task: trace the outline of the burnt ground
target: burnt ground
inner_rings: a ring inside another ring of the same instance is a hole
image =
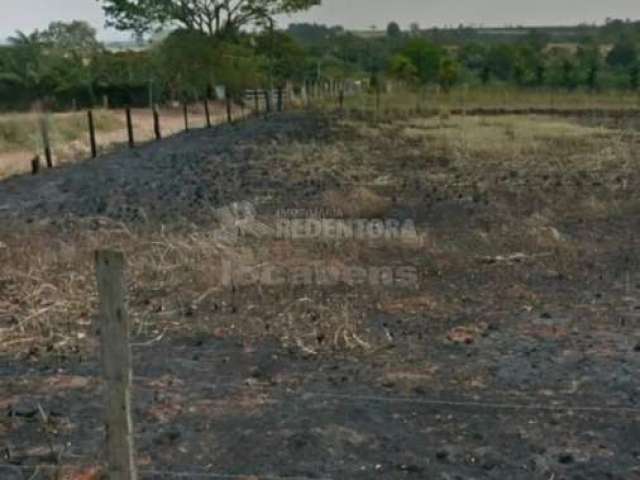
[[[461,148],[436,136],[456,124],[423,125],[419,119],[402,119],[378,125],[309,113],[291,113],[263,121],[185,134],[129,152],[0,183],[0,408],[0,478],[71,478],[85,466],[100,464],[103,434],[100,416],[103,398],[93,327],[95,304],[91,255],[96,247],[113,246],[126,251],[130,264],[130,310],[134,325],[134,415],[141,478],[521,479],[640,479],[640,278],[638,274],[639,184],[636,131],[611,128],[576,135],[536,137],[536,145],[508,151],[491,144]],[[421,237],[418,242],[315,241],[293,242],[249,233],[222,247],[211,233],[221,226],[215,209],[240,201],[252,201],[262,222],[269,225],[277,208],[335,208],[352,217],[412,219]],[[341,280],[338,285],[222,285],[213,276],[230,250],[251,262],[413,266],[419,273],[419,285],[385,287]],[[504,133],[515,144],[519,129],[509,126]]]

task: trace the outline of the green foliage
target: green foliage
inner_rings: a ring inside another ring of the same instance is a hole
[[[224,84],[230,92],[238,92],[243,88],[255,86],[260,76],[261,59],[255,55],[251,48],[240,44],[235,44],[194,31],[176,31],[153,50],[153,58],[156,78],[166,86],[172,99],[191,99],[201,97],[215,85]]]
[[[417,82],[418,78],[418,72],[417,68],[409,58],[402,54],[397,54],[391,59],[389,67],[389,72],[391,76],[400,80],[408,84],[413,84]]]
[[[386,32],[387,36],[390,38],[396,39],[401,37],[402,35],[402,31],[398,23],[396,22],[390,22],[387,27]]]
[[[408,59],[415,68],[417,75],[419,81],[424,84],[438,80],[441,63],[444,56],[444,50],[440,47],[430,42],[423,39],[413,39],[408,42],[406,46],[402,51],[402,55]]]
[[[444,58],[441,62],[438,77],[439,84],[445,93],[448,93],[451,89],[456,83],[458,79],[459,75],[459,65],[453,60],[449,58]]]
[[[287,80],[304,81],[304,72],[301,68],[305,61],[305,52],[303,48],[292,39],[287,33],[269,30],[255,37],[256,53],[264,58],[265,74],[269,79],[279,85],[284,85]]]
[[[182,29],[204,33],[210,36],[231,36],[236,34],[244,27],[252,25],[265,25],[272,24],[275,15],[300,11],[320,4],[320,0],[100,0],[110,25],[121,30],[129,30],[141,34],[175,25]]]
[[[57,50],[63,54],[73,55],[77,59],[81,59],[94,54],[103,48],[96,36],[96,30],[86,22],[82,21],[73,21],[69,23],[61,22],[54,22],[49,25],[48,29],[40,33],[39,38],[42,43]]]
[[[396,22],[388,24],[386,35],[366,35],[345,31],[342,27],[311,24],[291,24],[286,31],[278,31],[272,22],[276,13],[296,11],[318,4],[319,0],[99,0],[107,12],[109,22],[120,28],[144,33],[160,27],[174,30],[165,40],[144,51],[112,53],[106,50],[96,39],[95,30],[84,22],[54,22],[46,30],[27,33],[17,32],[8,46],[0,46],[0,108],[14,107],[26,108],[36,100],[67,109],[72,102],[81,106],[97,104],[103,95],[108,95],[113,105],[147,105],[149,100],[196,99],[211,91],[213,86],[224,84],[235,96],[243,89],[305,82],[350,79],[381,85],[388,77],[414,88],[437,83],[445,93],[457,83],[528,87],[557,87],[590,91],[605,89],[638,89],[640,81],[640,22],[610,20],[605,26],[519,28],[483,30],[468,27],[422,30],[416,25],[404,34]],[[250,33],[241,27],[258,26]]]
[[[607,56],[606,62],[611,66],[614,67],[628,68],[638,61],[638,49],[636,43],[626,38],[615,43],[612,49]]]

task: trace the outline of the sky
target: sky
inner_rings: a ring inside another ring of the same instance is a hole
[[[279,19],[282,26],[292,21],[340,24],[352,29],[366,29],[372,26],[384,27],[391,19],[406,27],[414,21],[424,27],[466,24],[493,26],[512,25],[554,25],[601,22],[607,17],[640,19],[640,0],[430,0],[323,0],[323,5],[301,14]],[[0,38],[5,38],[17,29],[29,32],[37,28],[45,28],[50,21],[79,19],[86,20],[97,28],[102,40],[128,39],[129,35],[105,29],[103,12],[96,0],[0,0]]]

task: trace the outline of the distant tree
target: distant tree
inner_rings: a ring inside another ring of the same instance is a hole
[[[261,58],[257,57],[251,48],[211,37],[201,32],[178,30],[154,48],[153,52],[156,75],[160,82],[167,87],[169,95],[173,100],[200,98],[215,84],[225,84],[230,94],[236,94],[244,88],[255,87],[261,77],[260,69],[264,66]]]
[[[526,44],[536,52],[540,52],[547,46],[550,41],[550,36],[539,29],[531,29],[528,33],[526,39]]]
[[[508,80],[512,78],[516,59],[515,51],[512,45],[502,44],[491,47],[487,55],[487,63],[492,74],[496,75],[500,80]]]
[[[344,28],[339,26],[329,27],[324,25],[305,23],[292,23],[287,27],[287,32],[291,37],[304,46],[314,46],[325,45],[344,33]]]
[[[417,22],[412,22],[410,25],[410,34],[413,36],[419,36],[421,33],[421,28],[419,23]]]
[[[440,86],[445,93],[448,93],[458,80],[459,74],[459,65],[453,60],[449,58],[445,58],[441,61],[438,76],[438,81]]]
[[[389,71],[390,75],[410,85],[415,84],[418,79],[418,71],[416,67],[410,59],[404,55],[398,54],[393,57],[390,62]]]
[[[43,95],[48,86],[49,74],[49,63],[44,54],[44,47],[40,37],[40,32],[37,30],[29,34],[21,31],[16,31],[14,35],[8,38],[10,49],[5,58],[1,76],[4,81],[18,85],[37,96]]]
[[[277,84],[282,85],[288,80],[296,79],[301,80],[303,76],[300,66],[304,64],[305,57],[305,53],[301,46],[290,36],[287,33],[274,31],[275,32],[265,32],[255,37],[256,43],[256,53],[265,59],[264,65],[267,77],[271,77]]]
[[[141,34],[162,28],[176,26],[184,30],[197,31],[212,36],[226,36],[236,33],[244,27],[252,25],[266,25],[272,23],[276,15],[301,11],[320,4],[321,0],[98,0],[103,6],[109,25],[121,30],[129,30]]]
[[[576,86],[575,71],[575,67],[572,61],[568,59],[564,59],[562,63],[561,70],[562,68],[562,84],[569,90],[573,90]]]
[[[638,59],[638,49],[635,43],[629,39],[622,39],[615,43],[612,49],[607,56],[606,60],[609,65],[613,67],[618,67],[627,68],[634,64]]]
[[[442,48],[426,40],[420,39],[415,39],[410,41],[402,51],[402,55],[409,59],[414,66],[417,72],[418,78],[421,83],[426,83],[439,80],[438,79],[442,59],[444,55]]]
[[[536,65],[535,70],[535,85],[540,86],[544,85],[546,78],[546,65],[541,61]]]
[[[398,23],[392,21],[388,24],[386,32],[388,37],[391,38],[397,38],[401,37],[402,33],[402,31]]]
[[[600,70],[599,64],[593,64],[589,65],[587,72],[586,83],[589,89],[593,91],[597,89],[598,87],[599,69]]]
[[[85,21],[73,21],[69,23],[61,22],[52,22],[47,29],[39,34],[40,41],[66,54],[72,54],[78,57],[83,57],[89,54],[92,54],[103,47],[97,39],[97,33],[95,29]]]
[[[598,89],[599,75],[601,67],[601,56],[599,46],[595,44],[580,46],[576,54],[576,57],[582,70],[586,72],[585,82],[588,88],[592,91]]]
[[[458,59],[464,67],[470,70],[481,70],[486,63],[487,50],[485,46],[479,43],[468,43],[461,47],[458,53]]]
[[[487,62],[482,68],[480,72],[480,79],[483,85],[488,85],[491,80],[491,68],[490,66]]]
[[[629,80],[631,89],[635,91],[640,87],[640,63],[636,63],[632,65],[629,71]]]

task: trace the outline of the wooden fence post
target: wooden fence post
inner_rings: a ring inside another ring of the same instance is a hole
[[[233,121],[232,112],[232,105],[230,96],[227,93],[226,98],[227,120],[230,125]]]
[[[204,102],[204,107],[206,119],[206,122],[207,128],[211,128],[212,126],[210,112],[209,106],[209,102],[207,97],[205,97]]]
[[[43,143],[44,151],[46,162],[48,168],[52,168],[53,164],[51,148],[50,144],[49,129],[48,122],[45,114],[40,118],[40,127]]]
[[[157,107],[157,105],[154,105],[153,108],[154,130],[156,140],[160,140],[162,138],[160,126],[160,122],[159,115]]]
[[[92,109],[87,111],[88,119],[89,135],[90,141],[91,155],[92,159],[97,157],[97,149],[95,131],[95,127],[93,113]]]
[[[271,112],[271,91],[267,91],[266,88],[264,92],[266,108],[265,111],[265,115],[266,115]]]
[[[39,174],[41,164],[40,163],[40,156],[36,155],[31,161],[32,174],[35,175]]]
[[[260,113],[260,102],[259,93],[256,89],[254,92],[254,102],[255,116],[258,117],[259,117]]]
[[[183,112],[185,128],[185,131],[189,131],[189,122],[188,111],[188,107],[186,102],[183,102]]]
[[[101,357],[105,381],[106,403],[105,419],[106,423],[106,446],[107,476],[108,480],[137,480],[134,452],[133,424],[131,414],[131,394],[130,390],[132,378],[131,363],[131,352],[129,340],[129,320],[126,307],[125,260],[123,253],[114,251],[97,251],[95,255],[97,284],[99,299],[99,312],[101,347]]]
[[[282,112],[283,110],[283,90],[280,86],[277,90],[277,110],[278,112]]]
[[[127,128],[128,142],[129,148],[133,149],[135,147],[135,143],[133,127],[131,111],[131,107],[127,107],[125,111]]]

